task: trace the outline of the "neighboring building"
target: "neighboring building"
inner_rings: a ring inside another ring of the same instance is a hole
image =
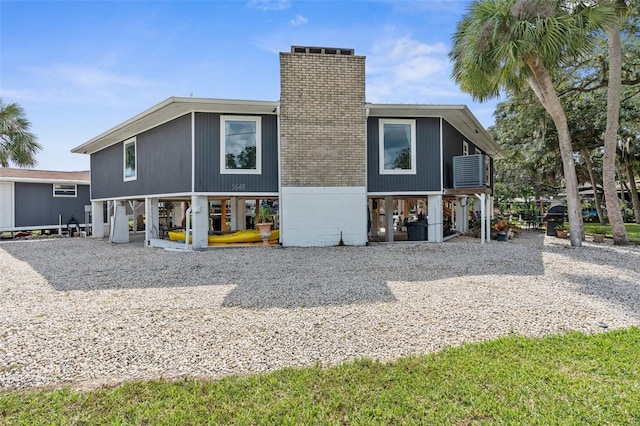
[[[75,219],[81,227],[84,227],[85,207],[90,205],[90,172],[71,172],[49,171],[26,169],[0,168],[0,232],[11,232],[25,230],[55,230],[60,233],[67,229],[67,225]]]
[[[175,225],[187,216],[193,220],[193,247],[205,247],[212,222],[212,203],[222,203],[222,218],[230,217],[231,229],[243,229],[247,224],[247,205],[277,200],[281,244],[285,246],[316,246],[335,245],[341,240],[348,245],[364,245],[381,224],[381,205],[412,204],[419,200],[429,218],[428,239],[435,242],[443,241],[444,201],[450,206],[449,219],[460,232],[468,227],[467,202],[469,197],[478,198],[486,237],[492,205],[492,160],[501,156],[500,149],[465,106],[445,105],[400,105],[368,104],[365,100],[365,58],[354,54],[354,50],[293,46],[290,53],[280,53],[281,97],[280,102],[228,100],[172,97],[72,150],[91,156],[92,212],[96,223],[103,221],[104,202],[109,204],[108,214],[123,223],[125,201],[144,203],[147,244],[152,246],[161,233],[160,208],[168,200],[175,206],[173,221]],[[382,225],[388,230],[393,229],[393,214],[387,214]],[[94,237],[106,236],[106,227],[103,232],[94,228]],[[393,232],[386,232],[387,241],[393,241]]]

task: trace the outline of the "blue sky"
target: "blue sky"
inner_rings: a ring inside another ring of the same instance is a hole
[[[171,96],[275,101],[279,99],[279,52],[289,52],[292,45],[354,48],[357,55],[366,55],[366,96],[369,103],[466,104],[485,127],[492,125],[495,102],[476,103],[460,91],[450,78],[451,67],[448,58],[452,35],[469,2],[464,0],[386,1],[304,1],[274,0],[223,1],[0,1],[0,95],[5,103],[16,101],[24,108],[43,149],[37,156],[39,170],[89,170],[89,156],[70,153],[70,149],[81,144]]]

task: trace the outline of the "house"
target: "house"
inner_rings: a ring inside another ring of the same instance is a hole
[[[427,240],[440,243],[444,238],[443,222],[448,221],[459,232],[468,228],[468,199],[474,199],[482,218],[483,236],[488,237],[492,197],[493,160],[503,154],[466,106],[374,104],[365,101],[365,57],[356,55],[352,49],[293,46],[290,52],[280,53],[281,91],[280,101],[254,101],[172,97],[162,102],[71,150],[91,156],[92,215],[96,223],[104,222],[103,209],[107,202],[110,227],[94,228],[94,237],[110,236],[127,241],[123,220],[125,202],[132,202],[144,212],[146,245],[156,245],[168,223],[161,221],[161,211],[166,201],[173,205],[172,225],[191,220],[193,248],[206,247],[208,232],[221,231],[212,224],[230,222],[231,229],[243,229],[251,225],[251,205],[278,204],[277,218],[282,246],[325,246],[338,244],[365,245],[373,233],[393,242],[393,215],[387,213],[397,207],[407,215],[419,205],[428,219]],[[212,208],[213,203],[221,206],[218,221]]]
[[[6,168],[0,168],[0,232],[9,232],[39,230],[49,230],[61,233],[67,229],[69,224],[76,223],[81,227],[85,227],[85,206],[90,206],[90,172],[82,172],[45,171],[41,170]]]

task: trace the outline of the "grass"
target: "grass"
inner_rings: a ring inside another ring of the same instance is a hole
[[[466,345],[428,355],[404,358],[392,363],[360,360],[329,368],[313,367],[301,369],[290,368],[264,375],[225,378],[217,381],[183,380],[175,382],[158,381],[129,383],[119,387],[88,392],[78,392],[67,389],[51,391],[0,393],[0,424],[165,424],[169,425],[220,424],[469,424],[638,424],[640,420],[640,328],[629,328],[586,336],[576,332],[541,339],[507,337],[483,343]]]
[[[629,237],[630,241],[636,244],[640,244],[640,224],[626,223],[625,226],[627,233]],[[612,237],[610,224],[602,225],[598,224],[600,223],[585,223],[584,226],[586,234],[594,234],[597,228],[601,228],[605,230],[605,236]]]

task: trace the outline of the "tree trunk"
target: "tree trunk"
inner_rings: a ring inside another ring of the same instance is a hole
[[[594,191],[594,202],[600,224],[605,224],[605,220],[604,215],[602,210],[600,197],[597,189],[595,175],[593,168],[593,163],[589,153],[586,149],[582,149],[581,152],[585,161],[593,191]]]
[[[620,206],[617,200],[617,195],[615,175],[615,167],[617,150],[620,102],[621,96],[621,70],[622,56],[619,24],[615,23],[607,28],[609,59],[609,79],[607,93],[607,118],[604,142],[603,175],[603,185],[609,222],[611,226],[614,245],[625,245],[629,243]]]
[[[578,185],[570,133],[566,116],[548,71],[541,61],[533,57],[527,60],[527,64],[533,72],[534,77],[528,79],[529,84],[540,101],[553,120],[558,133],[559,146],[563,164],[563,169],[566,186],[567,208],[570,232],[570,239],[572,247],[581,247],[584,236],[583,221],[581,210],[581,206],[578,189]]]
[[[638,194],[637,186],[635,180],[635,174],[630,161],[629,156],[627,153],[624,157],[625,166],[629,179],[630,193],[634,211],[634,219],[636,224],[640,224],[640,198]]]

